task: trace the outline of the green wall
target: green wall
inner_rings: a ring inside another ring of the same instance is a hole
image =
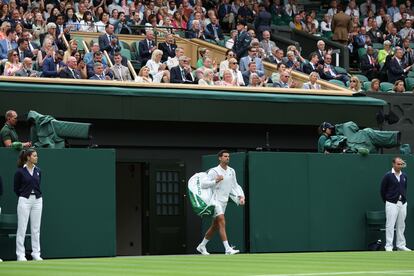
[[[238,206],[229,199],[225,214],[227,231],[228,238],[230,245],[234,246],[242,252],[246,252],[245,239],[246,241],[245,224],[245,215],[246,207]],[[245,177],[246,153],[231,153],[230,158],[230,165],[236,172],[238,184],[244,189]],[[213,239],[207,246],[208,252],[217,252],[224,253],[224,248],[218,233],[216,233]],[[207,170],[218,165],[218,159],[217,155],[210,155],[202,157],[202,164],[203,170]],[[208,217],[209,218],[203,218],[202,225],[203,232],[202,235],[204,234],[211,224],[212,218]],[[203,236],[199,237],[202,240]]]
[[[384,206],[379,193],[381,180],[386,171],[391,169],[392,155],[370,155],[365,157],[354,154],[331,154],[275,153],[249,152],[248,159],[250,214],[250,244],[251,252],[322,251],[349,250],[366,250],[368,242],[372,241],[367,236],[365,221],[365,212],[369,210],[383,210]],[[410,204],[414,197],[413,188],[408,188],[408,212],[406,234],[408,246],[414,244],[413,219],[414,211]],[[408,164],[407,172],[409,179],[414,165],[414,160],[412,156],[404,157]]]
[[[67,149],[56,150],[46,149],[38,149],[39,165],[42,171],[43,211],[42,215],[41,238],[42,256],[46,258],[79,257],[106,256],[115,256],[116,252],[115,181],[115,150]],[[0,148],[0,174],[3,179],[5,191],[0,201],[3,213],[16,213],[17,198],[13,191],[13,177],[16,169],[17,151],[10,149]],[[15,239],[0,239],[0,257],[6,259],[15,259]],[[30,248],[26,242],[26,248]]]

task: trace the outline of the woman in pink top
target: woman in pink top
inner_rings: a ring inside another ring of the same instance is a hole
[[[13,50],[10,50],[8,53],[7,58],[8,56],[8,60],[5,64],[4,73],[5,76],[14,76],[15,72],[21,69],[22,64],[19,61],[19,57],[17,51]]]

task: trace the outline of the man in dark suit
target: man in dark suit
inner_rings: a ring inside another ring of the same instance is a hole
[[[189,58],[185,56],[181,56],[179,59],[179,65],[170,69],[170,82],[173,83],[191,84],[194,83],[194,79],[191,72],[191,68],[189,63],[190,59]]]
[[[214,41],[219,45],[223,46],[224,44],[224,37],[222,29],[216,16],[213,16],[210,18],[211,22],[206,27],[205,31],[205,35],[206,39],[209,39]]]
[[[140,58],[141,60],[141,66],[145,66],[148,60],[151,59],[152,52],[156,49],[157,49],[157,47],[154,40],[154,32],[151,30],[147,30],[146,33],[146,37],[145,39],[140,41],[138,45]]]
[[[374,78],[379,78],[380,66],[377,59],[378,58],[374,55],[374,51],[373,47],[369,46],[367,48],[367,53],[361,57],[361,70],[364,75],[370,80]]]
[[[403,50],[401,48],[397,48],[394,56],[390,61],[389,66],[387,71],[388,81],[388,82],[393,83],[398,80],[404,80],[408,71],[411,69],[412,65],[405,67],[402,61],[403,54]]]
[[[71,39],[70,31],[69,30],[66,26],[65,22],[64,17],[63,15],[58,15],[56,18],[56,35],[59,39],[60,38],[63,36],[65,36],[66,40],[69,42]]]
[[[61,72],[60,70],[59,76],[60,78],[75,79],[81,79],[81,75],[79,70],[77,68],[77,61],[75,57],[72,56],[67,59],[67,66],[63,68]]]
[[[242,73],[243,80],[245,84],[245,86],[249,86],[250,76],[252,73],[256,73],[261,79],[264,75],[264,71],[261,71],[257,70],[257,66],[255,62],[256,61],[252,61],[248,63],[248,65],[247,70],[243,72]]]
[[[109,80],[111,79],[107,74],[105,77],[104,69],[102,65],[102,63],[96,62],[94,65],[94,74],[88,79],[93,80]]]
[[[101,51],[107,51],[107,53],[111,56],[113,56],[116,51],[117,53],[121,49],[118,38],[114,35],[114,25],[108,23],[105,28],[105,34],[99,36],[99,41],[98,39],[100,50]]]
[[[331,65],[332,60],[332,56],[329,54],[325,54],[323,69],[320,72],[321,79],[328,80],[334,79],[342,81],[346,86],[347,81],[349,81],[349,79],[348,75],[338,73],[334,67],[334,66]]]
[[[60,72],[65,66],[64,62],[63,64],[63,59],[64,53],[62,50],[58,50],[53,58],[53,56],[52,56],[45,59],[43,65],[43,77],[57,77]]]
[[[29,49],[29,43],[26,39],[22,38],[19,38],[17,42],[18,46],[15,51],[18,53],[19,61],[22,62],[26,57],[33,58],[33,54]]]
[[[170,58],[174,58],[175,56],[175,50],[177,47],[177,46],[174,41],[174,38],[172,34],[168,34],[165,39],[165,42],[159,43],[157,48],[163,52],[163,55],[161,61],[163,63],[168,60],[169,56]]]
[[[399,251],[412,251],[406,245],[406,240],[404,236],[405,225],[405,221],[407,213],[407,181],[408,183],[407,175],[402,170],[406,165],[405,161],[399,157],[395,157],[392,161],[392,167],[391,171],[387,172],[383,178],[381,184],[381,195],[382,199],[385,204],[386,224],[386,238],[385,251],[393,251],[394,229],[396,233],[396,246]]]
[[[310,60],[309,62],[304,64],[302,69],[304,73],[309,74],[312,72],[316,72],[318,73],[322,70],[323,66],[324,65],[319,64],[319,60],[318,55],[316,52],[314,52],[310,54]]]

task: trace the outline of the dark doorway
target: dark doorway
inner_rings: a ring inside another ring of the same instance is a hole
[[[185,213],[186,189],[185,168],[183,162],[152,162],[148,164],[148,185],[146,189],[149,195],[146,199],[147,210],[144,224],[146,227],[144,231],[144,246],[145,250],[144,254],[184,254],[186,251],[186,239],[185,227],[186,217]]]

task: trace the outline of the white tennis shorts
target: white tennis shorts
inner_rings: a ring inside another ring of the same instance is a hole
[[[216,201],[215,210],[214,217],[218,217],[216,216],[221,215],[223,214],[224,215],[226,209],[227,203],[228,202],[222,202],[218,201],[217,203]]]

